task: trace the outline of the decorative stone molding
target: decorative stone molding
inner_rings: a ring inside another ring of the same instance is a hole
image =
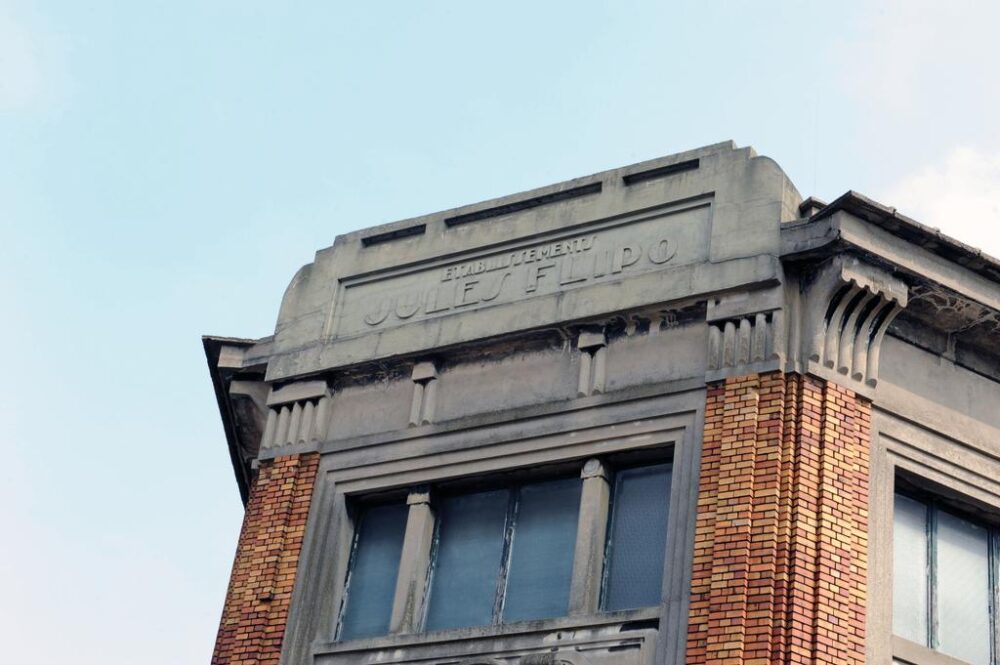
[[[890,324],[908,303],[908,292],[905,284],[882,269],[866,263],[855,257],[839,256],[819,272],[810,282],[802,284],[801,339],[800,357],[805,371],[840,383],[845,376],[870,388],[877,386],[881,344]]]
[[[325,381],[304,381],[272,390],[267,399],[268,414],[261,445],[263,450],[295,445],[315,444],[324,440],[330,416],[332,393]]]
[[[784,342],[781,294],[778,289],[753,293],[742,292],[710,300],[707,307],[706,318],[708,326],[707,374],[709,382],[727,377],[776,369],[780,359],[784,354]]]
[[[722,370],[765,361],[774,355],[773,340],[773,319],[770,313],[757,313],[751,316],[709,323],[709,341],[708,364],[709,370]]]
[[[498,658],[492,657],[477,657],[462,661],[457,665],[591,665],[591,660],[575,649],[561,649],[557,651],[547,651],[525,654],[519,657],[514,656]]]
[[[323,646],[313,660],[318,665],[362,665],[366,663],[432,663],[436,665],[652,665],[658,630],[647,621],[638,622],[644,626],[619,622],[589,625],[579,625],[494,635],[490,629],[466,630],[460,639],[423,640],[406,644],[395,638],[392,644],[363,650],[332,648],[324,653]]]
[[[412,379],[414,383],[414,387],[409,420],[411,426],[431,423],[433,419],[436,403],[438,374],[436,364],[430,361],[424,361],[415,364],[412,371]]]
[[[578,391],[580,397],[603,393],[605,388],[607,344],[606,337],[603,330],[599,332],[589,331],[580,331],[576,346],[581,352],[581,358]]]

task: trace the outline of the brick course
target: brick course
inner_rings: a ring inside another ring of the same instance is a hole
[[[870,416],[870,403],[850,390],[818,378],[778,372],[731,378],[708,389],[695,544],[687,652],[687,663],[747,665],[816,663],[863,664],[864,658]]]
[[[276,665],[279,660],[292,592],[319,460],[317,453],[276,457],[273,461],[262,461],[250,492],[212,660],[213,665]]]

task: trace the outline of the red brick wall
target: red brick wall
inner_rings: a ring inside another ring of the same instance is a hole
[[[279,660],[286,621],[319,460],[317,452],[279,457],[261,463],[250,493],[211,665],[276,665]]]
[[[758,665],[774,663],[810,663],[863,664],[866,593],[870,403],[849,390],[814,377],[777,373],[730,378],[708,391],[696,530],[687,655],[687,663]]]

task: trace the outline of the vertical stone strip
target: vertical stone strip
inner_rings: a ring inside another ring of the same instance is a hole
[[[690,663],[705,663],[707,658],[707,645],[710,603],[712,595],[713,546],[715,531],[716,508],[718,500],[718,480],[721,451],[722,428],[726,390],[721,383],[708,386],[706,398],[702,454],[695,531],[686,659]]]
[[[687,663],[762,665],[774,663],[864,663],[870,404],[852,391],[810,376],[773,373],[731,378],[708,388],[687,650]]]
[[[261,462],[247,505],[212,661],[212,665],[276,665],[279,660],[294,582],[319,461],[318,453],[280,456],[273,460]]]

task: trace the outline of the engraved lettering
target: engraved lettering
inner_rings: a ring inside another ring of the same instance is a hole
[[[497,298],[500,294],[507,278],[511,276],[512,272],[508,271],[498,276],[493,286],[487,290],[486,294],[483,295],[481,299],[484,302],[488,302]]]
[[[388,267],[379,277],[346,278],[333,337],[345,337],[360,334],[374,327],[399,325],[417,320],[441,317],[452,313],[505,303],[624,278],[626,274],[639,274],[661,269],[683,256],[683,264],[706,259],[710,225],[709,208],[705,206],[624,223],[607,223],[597,232],[521,244],[517,249],[483,251],[434,268],[412,266]],[[659,329],[675,325],[667,315],[653,326]],[[681,231],[691,238],[682,247],[673,240]]]
[[[595,258],[594,277],[601,277],[608,273],[611,260],[611,250],[606,250],[606,251],[595,254]]]
[[[420,292],[410,292],[397,297],[395,309],[396,316],[402,319],[407,319],[411,317],[419,311],[422,305]]]
[[[585,281],[588,277],[582,274],[577,274],[577,266],[582,262],[579,257],[571,256],[561,262],[560,284],[565,285]]]
[[[525,288],[525,292],[530,293],[536,291],[538,287],[540,278],[544,277],[545,273],[556,265],[556,261],[548,261],[529,268],[528,275],[527,284]]]
[[[366,313],[363,318],[364,322],[371,326],[375,326],[383,322],[387,318],[390,313],[391,305],[388,299],[383,299],[377,302],[376,308]]]
[[[615,250],[612,268],[613,273],[620,273],[623,269],[632,265],[638,261],[641,253],[637,246],[631,245],[626,245]]]
[[[450,285],[433,288],[428,292],[425,308],[425,313],[430,314],[450,309],[452,306],[454,291],[454,286]]]
[[[479,285],[479,280],[475,279],[470,279],[459,285],[457,296],[456,307],[460,307],[475,304],[480,300],[470,295],[478,283]]]
[[[651,245],[648,251],[648,257],[651,262],[658,265],[665,263],[671,259],[676,252],[675,244],[665,237],[658,242]]]

